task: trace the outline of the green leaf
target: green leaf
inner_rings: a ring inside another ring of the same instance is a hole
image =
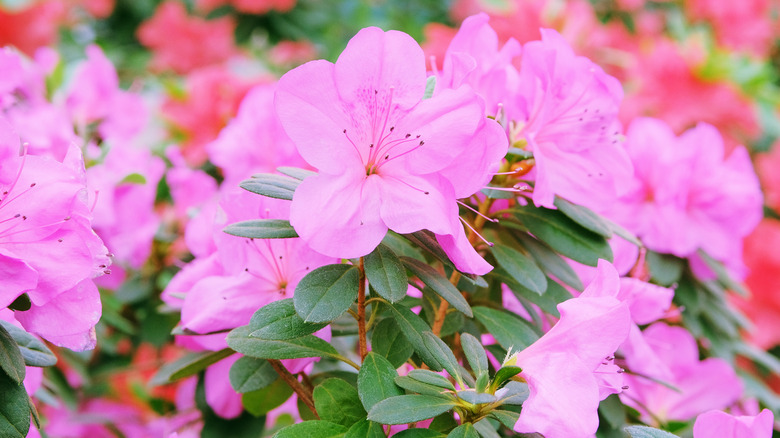
[[[586,207],[572,203],[572,202],[556,196],[554,204],[562,213],[583,227],[593,232],[606,238],[611,238],[613,233],[609,223],[596,213]]]
[[[365,418],[367,414],[360,400],[357,389],[342,379],[336,378],[329,378],[314,388],[313,395],[315,408],[321,419],[342,425],[348,427],[360,420]]]
[[[315,336],[311,335],[289,340],[267,340],[249,336],[249,326],[241,326],[231,331],[227,337],[227,342],[230,347],[240,353],[251,357],[267,359],[293,359],[309,357],[340,357],[335,349],[327,342]]]
[[[499,186],[489,185],[480,190],[480,192],[489,198],[494,199],[512,199],[517,196],[515,192],[504,190],[499,190],[503,187]]]
[[[598,409],[598,411],[604,419],[610,425],[612,429],[618,429],[626,423],[626,414],[625,407],[622,403],[617,395],[613,394],[600,402]]]
[[[301,181],[287,176],[271,174],[256,174],[250,179],[242,181],[239,185],[242,188],[253,193],[272,198],[287,200],[292,200],[294,192]]]
[[[599,259],[613,260],[612,251],[605,238],[582,227],[559,211],[542,208],[538,208],[530,205],[516,207],[511,211],[533,235],[547,244],[556,251],[574,260],[590,266],[597,266]]]
[[[209,366],[226,358],[235,353],[232,349],[224,349],[216,352],[208,351],[190,353],[171,363],[163,365],[150,381],[153,386],[166,384],[195,374],[205,369]]]
[[[460,368],[458,362],[449,346],[437,336],[431,332],[427,331],[423,333],[423,341],[428,350],[436,359],[439,363],[448,373],[459,381],[461,381]]]
[[[407,376],[399,376],[394,379],[396,384],[406,390],[424,395],[436,396],[445,398],[451,400],[452,398],[445,388],[440,387],[442,386],[428,384]]]
[[[394,318],[385,318],[378,323],[373,329],[371,337],[371,342],[372,352],[376,353],[386,358],[392,364],[394,368],[398,368],[409,359],[414,352],[414,348],[401,331]]]
[[[685,260],[670,254],[663,254],[652,251],[647,251],[645,258],[649,268],[652,279],[661,286],[670,286],[679,280],[685,267]]]
[[[511,380],[506,382],[506,384],[502,389],[502,394],[501,403],[507,405],[522,405],[527,400],[530,395],[530,391],[528,383]]]
[[[436,82],[436,76],[432,75],[428,77],[426,81],[426,85],[424,94],[423,99],[428,99],[432,97],[435,88]]]
[[[422,338],[422,332],[430,331],[430,327],[417,315],[401,305],[388,305],[389,308],[393,314],[394,319],[403,334],[423,361],[432,369],[436,371],[441,371],[442,367],[435,358],[428,350]]]
[[[291,397],[293,393],[292,388],[282,379],[278,379],[264,388],[243,394],[241,400],[244,407],[248,412],[255,416],[260,416],[265,414],[281,405]]]
[[[461,347],[466,358],[471,368],[477,376],[488,372],[488,359],[484,349],[480,341],[470,334],[465,332],[461,334]]]
[[[277,168],[276,170],[281,173],[301,181],[305,179],[310,176],[316,175],[316,172],[299,168],[282,166]]]
[[[581,292],[585,288],[581,280],[569,263],[564,260],[548,246],[525,233],[514,233],[514,235],[535,259],[538,265],[546,274],[554,276],[555,278]]]
[[[235,391],[239,393],[245,393],[258,390],[266,387],[275,381],[279,376],[267,360],[244,356],[238,359],[231,367],[229,373],[230,384]]]
[[[423,429],[415,428],[413,429],[409,429],[403,430],[398,433],[393,435],[393,438],[445,438],[444,434],[434,430],[428,429]]]
[[[17,311],[26,311],[31,309],[32,303],[28,294],[27,293],[23,293],[16,298],[12,303],[8,305],[9,309]]]
[[[512,248],[499,243],[494,245],[491,250],[499,265],[515,280],[529,290],[541,296],[547,290],[547,279],[544,273],[537,265],[532,258],[525,254]]]
[[[437,240],[434,234],[427,230],[422,230],[417,232],[403,235],[405,237],[410,241],[419,247],[427,251],[446,264],[452,265],[452,263]]]
[[[374,405],[380,401],[393,396],[403,395],[405,393],[395,384],[394,380],[398,375],[394,366],[384,357],[372,351],[365,358],[358,374],[357,381],[358,394],[362,403],[366,410],[370,410]]]
[[[506,427],[512,430],[519,418],[520,414],[512,411],[504,410],[497,410],[499,409],[491,411],[490,416],[494,418]]]
[[[677,435],[672,434],[668,432],[658,429],[650,427],[644,426],[630,426],[623,429],[623,430],[628,433],[631,438],[678,438]]]
[[[447,436],[447,438],[481,438],[477,432],[472,423],[464,423],[452,430]]]
[[[256,311],[249,322],[250,336],[264,339],[275,340],[291,339],[311,334],[327,326],[327,323],[307,323],[297,314],[292,299],[284,299],[269,303]]]
[[[31,413],[28,400],[28,396],[24,386],[16,382],[9,376],[4,373],[0,373],[0,436],[11,438],[22,438],[26,436],[29,430]]]
[[[382,425],[378,423],[365,420],[361,420],[351,426],[344,437],[345,438],[386,438]]]
[[[18,327],[8,322],[0,320],[0,325],[9,333],[16,343],[27,366],[43,367],[54,366],[57,362],[57,358],[49,348],[39,339],[35,336]]]
[[[453,391],[455,391],[454,385],[445,377],[429,370],[421,369],[412,369],[406,376],[410,378],[424,383]]]
[[[501,387],[505,382],[518,374],[522,372],[522,368],[515,366],[502,366],[496,373],[491,384],[491,392],[493,392],[497,389]]]
[[[474,308],[474,312],[475,318],[487,328],[489,333],[493,335],[498,343],[508,350],[518,351],[526,348],[538,339],[539,335],[535,332],[527,322],[506,311],[479,306]]]
[[[473,389],[465,389],[457,392],[458,398],[467,402],[475,405],[480,404],[492,403],[497,401],[497,396],[487,393],[480,393]]]
[[[365,257],[364,262],[365,272],[371,286],[375,289],[378,294],[391,302],[398,302],[406,296],[408,286],[406,274],[405,270],[399,259],[390,248],[380,243],[377,248]]]
[[[12,380],[18,384],[23,382],[25,375],[25,364],[19,348],[16,342],[12,337],[7,330],[0,326],[0,370],[4,371]]]
[[[697,253],[710,269],[716,274],[718,282],[719,282],[726,288],[735,292],[744,297],[749,296],[749,293],[745,287],[730,276],[723,264],[715,259],[704,251],[700,249]]]
[[[311,420],[292,425],[279,430],[274,436],[274,438],[310,438],[314,437],[321,438],[333,438],[344,437],[348,429],[345,426],[327,421],[319,420]]]
[[[143,185],[147,183],[147,179],[144,175],[137,173],[130,173],[123,178],[117,185],[126,184],[138,184]]]
[[[283,238],[294,238],[298,237],[297,233],[287,220],[269,219],[257,219],[244,221],[232,224],[225,227],[223,231],[228,234],[240,237],[256,239]]]
[[[474,427],[478,433],[481,438],[502,438],[496,431],[497,425],[494,426],[490,420],[486,419],[482,419],[474,424]]]
[[[472,311],[468,303],[455,286],[432,267],[418,260],[406,257],[400,257],[403,264],[427,286],[456,309],[469,317],[473,317]]]
[[[319,323],[332,321],[348,310],[357,297],[359,286],[359,272],[356,267],[343,264],[333,264],[320,267],[308,273],[296,286],[293,300],[296,312],[307,322]]]
[[[389,398],[382,401],[373,406],[368,415],[369,420],[392,425],[410,423],[425,420],[436,416],[451,409],[455,406],[455,402],[438,397],[422,395],[403,395]]]

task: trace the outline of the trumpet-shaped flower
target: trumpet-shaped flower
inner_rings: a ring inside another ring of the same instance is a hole
[[[506,139],[499,137],[495,142],[475,141],[479,136],[491,136],[495,122],[484,117],[484,105],[469,87],[444,90],[429,99],[423,100],[426,84],[425,62],[422,50],[412,38],[401,32],[367,28],[360,31],[350,42],[335,64],[323,60],[310,62],[289,72],[280,79],[275,100],[276,108],[283,126],[305,160],[319,171],[318,175],[306,178],[296,190],[291,207],[291,223],[301,237],[316,251],[335,257],[358,257],[372,252],[389,229],[401,233],[410,233],[424,229],[434,232],[459,269],[481,274],[492,268],[471,247],[459,222],[456,198],[470,193],[458,193],[456,179],[483,179],[483,175],[445,174],[446,169],[457,164],[456,159],[468,146],[507,149]]]

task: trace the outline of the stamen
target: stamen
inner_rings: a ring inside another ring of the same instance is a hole
[[[457,203],[465,207],[473,212],[478,215],[484,218],[484,219],[493,223],[497,223],[500,221],[496,218],[491,218],[483,214],[477,210],[465,203],[459,200],[456,200]]]
[[[459,216],[458,218],[476,235],[484,242],[489,246],[492,247],[495,245],[493,243],[488,241],[485,237],[480,234],[465,220]]]

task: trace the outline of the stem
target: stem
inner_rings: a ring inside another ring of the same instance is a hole
[[[439,336],[445,319],[447,311],[449,307],[449,303],[445,300],[441,298],[441,302],[436,314],[434,322],[432,327],[432,331],[434,335]],[[457,284],[461,276],[460,271],[454,270],[449,280],[453,285],[457,287]]]
[[[365,291],[365,285],[366,279],[364,265],[364,258],[361,256],[359,263],[359,279],[358,302],[358,316],[357,320],[359,340],[359,351],[361,362],[364,360],[367,354],[366,316],[365,311],[366,302]]]
[[[296,378],[296,377],[289,372],[279,360],[268,359],[268,361],[281,378],[289,385],[303,402],[312,412],[317,419],[320,418],[315,408],[313,400],[312,393],[305,388]]]

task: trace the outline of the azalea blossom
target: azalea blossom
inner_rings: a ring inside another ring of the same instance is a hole
[[[694,438],[771,438],[773,433],[773,425],[774,415],[769,409],[765,409],[757,415],[753,416],[733,416],[721,411],[712,410],[698,416],[695,422],[693,430]]]
[[[500,137],[490,144],[477,138],[495,132],[495,122],[484,117],[484,105],[468,86],[444,91],[423,101],[426,84],[425,60],[419,45],[408,35],[395,31],[384,32],[377,28],[367,28],[360,31],[350,42],[335,64],[323,60],[310,62],[287,73],[279,81],[275,102],[282,125],[304,159],[320,173],[305,179],[296,190],[292,203],[290,220],[299,235],[316,251],[335,257],[359,257],[370,253],[380,242],[389,229],[404,234],[426,229],[434,232],[458,268],[483,275],[492,268],[470,246],[458,217],[456,198],[472,193],[458,193],[452,179],[483,179],[484,175],[446,175],[445,170],[457,163],[457,157],[468,147],[506,149],[506,138]]]

